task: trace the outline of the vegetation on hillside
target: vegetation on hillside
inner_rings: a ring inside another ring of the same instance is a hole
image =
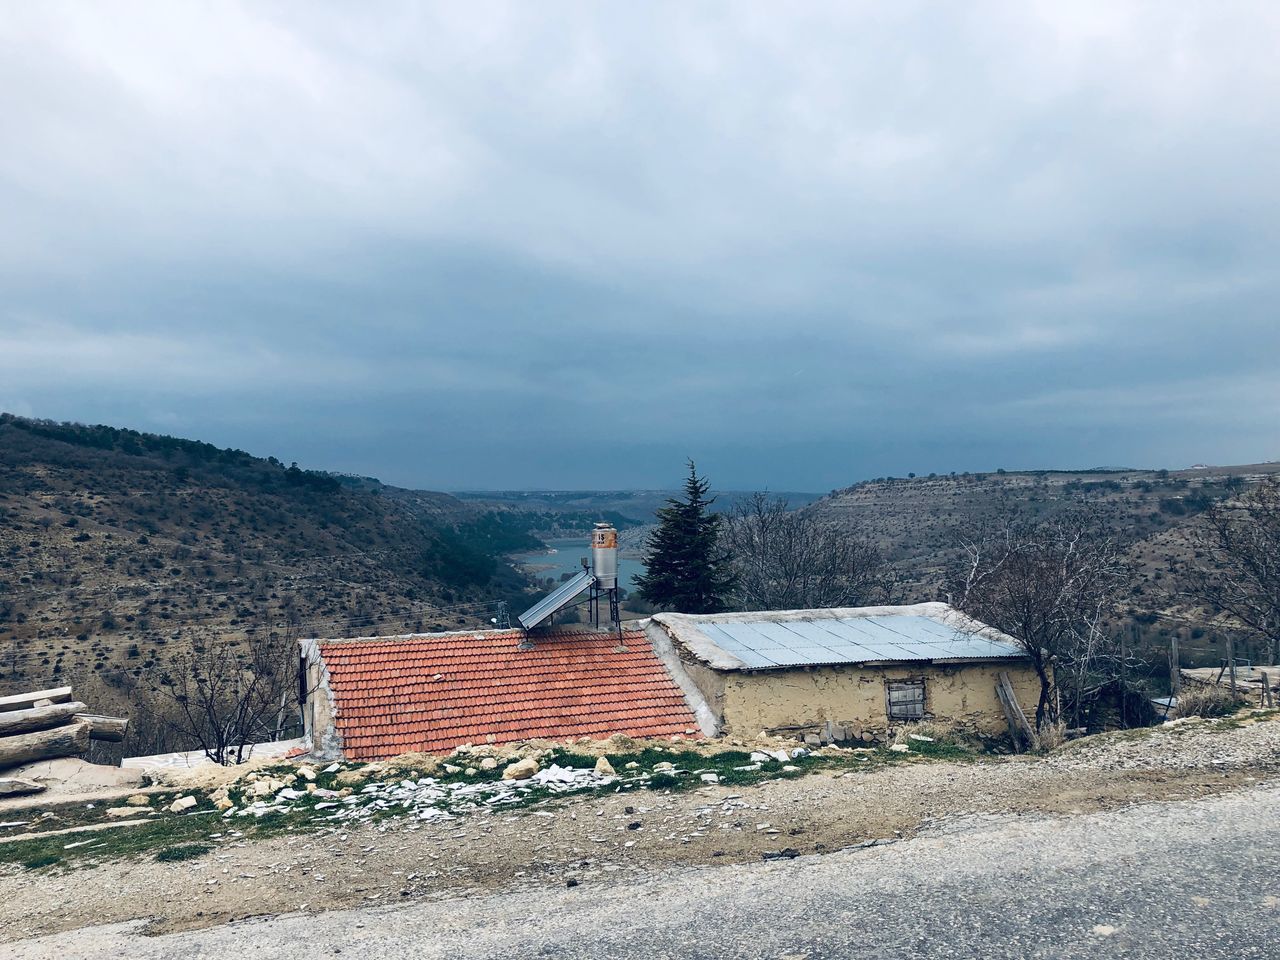
[[[1217,665],[1226,656],[1227,634],[1234,633],[1236,656],[1261,660],[1271,655],[1270,645],[1255,631],[1249,631],[1220,604],[1202,603],[1191,588],[1199,569],[1218,564],[1204,535],[1216,506],[1238,503],[1278,473],[1280,465],[1266,464],[1244,467],[1201,468],[1183,471],[1153,470],[1028,471],[878,479],[839,490],[806,509],[834,528],[868,539],[879,548],[898,577],[904,600],[948,599],[948,572],[964,561],[964,531],[1041,523],[1075,514],[1087,514],[1116,543],[1130,572],[1106,626],[1115,642],[1125,682],[1143,681],[1152,693],[1168,692],[1170,640],[1178,637],[1182,666]]]
[[[299,636],[340,636],[487,626],[498,600],[520,601],[528,584],[499,555],[542,545],[519,515],[471,507],[447,495],[354,484],[332,475],[195,441],[106,427],[62,424],[0,414],[0,692],[70,682],[95,710],[133,715],[128,754],[191,746],[191,738],[146,717],[149,693],[171,664],[204,659],[209,649],[233,649],[245,664],[257,640],[289,645]]]

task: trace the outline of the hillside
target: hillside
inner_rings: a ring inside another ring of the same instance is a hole
[[[487,623],[497,599],[521,596],[526,584],[498,555],[538,545],[516,518],[500,517],[445,494],[392,489],[374,481],[332,476],[208,444],[105,427],[58,424],[0,414],[0,692],[70,681],[98,710],[127,709],[135,682],[175,654],[203,642],[237,643],[264,632],[287,636],[446,629]]]
[[[1280,463],[1204,468],[1177,471],[1115,470],[1007,472],[876,479],[838,490],[807,508],[829,521],[877,542],[902,578],[905,600],[939,599],[946,568],[960,556],[959,537],[963,530],[1013,517],[1045,517],[1064,511],[1083,508],[1100,515],[1126,548],[1137,574],[1128,599],[1129,619],[1119,627],[1128,630],[1136,649],[1153,663],[1152,676],[1160,676],[1170,636],[1178,633],[1186,661],[1216,664],[1221,656],[1219,637],[1176,600],[1179,570],[1193,557],[1190,527],[1211,502],[1240,493],[1264,476],[1280,472]]]

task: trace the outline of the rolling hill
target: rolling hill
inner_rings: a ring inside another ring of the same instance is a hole
[[[1179,595],[1181,570],[1195,558],[1191,526],[1212,502],[1240,494],[1265,476],[1280,473],[1280,462],[1227,467],[1200,467],[1184,470],[1107,470],[1005,472],[876,479],[838,490],[807,507],[823,519],[877,543],[901,577],[905,600],[942,599],[946,568],[960,557],[959,537],[964,530],[1013,517],[1048,517],[1063,511],[1085,509],[1097,515],[1123,545],[1136,573],[1126,600],[1126,618],[1115,627],[1127,631],[1134,651],[1150,663],[1150,676],[1159,682],[1166,671],[1169,638],[1179,635],[1184,665],[1216,665],[1223,655],[1220,633]]]
[[[500,515],[441,493],[401,490],[368,479],[339,477],[194,441],[99,426],[61,424],[0,414],[0,693],[72,681],[97,710],[127,710],[134,685],[145,671],[160,668],[174,652],[205,642],[237,643],[259,631],[288,635],[343,635],[460,628],[489,622],[498,599],[521,598],[529,584],[500,557],[506,551],[539,546],[518,515]]]

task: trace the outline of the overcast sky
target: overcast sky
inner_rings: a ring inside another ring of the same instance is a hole
[[[0,5],[0,410],[170,433],[421,488],[660,487],[678,482],[689,455],[722,487],[821,490],[888,473],[1107,465],[1178,466],[1280,459],[1280,4],[1160,2],[590,4],[54,3]]]

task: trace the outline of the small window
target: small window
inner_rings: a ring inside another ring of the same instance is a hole
[[[889,720],[921,720],[925,715],[925,683],[923,679],[916,680],[892,681],[887,683],[888,715]]]

